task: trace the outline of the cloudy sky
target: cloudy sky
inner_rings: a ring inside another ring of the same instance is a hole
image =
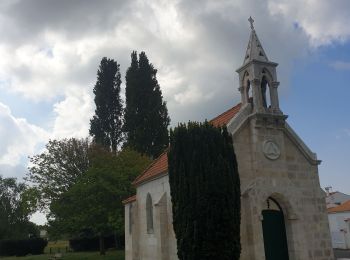
[[[350,2],[346,0],[254,0],[201,0],[122,0],[0,0],[0,174],[20,178],[26,174],[27,157],[40,151],[49,138],[83,137],[88,135],[89,121],[94,111],[92,88],[96,79],[96,72],[101,58],[105,56],[115,59],[120,63],[124,83],[125,70],[130,65],[130,54],[132,50],[145,51],[151,61],[158,70],[158,79],[167,103],[173,126],[180,121],[211,119],[239,101],[238,83],[235,71],[242,63],[250,31],[247,19],[251,15],[255,20],[255,28],[269,59],[279,63],[278,76],[281,83],[279,90],[281,108],[289,117],[288,122],[323,162],[320,169],[321,186],[332,185],[333,189],[350,193],[348,162],[350,158],[350,121],[349,114],[350,84]]]

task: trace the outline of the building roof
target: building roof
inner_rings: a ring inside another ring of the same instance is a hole
[[[329,197],[329,196],[338,195],[342,195],[349,196],[350,198],[350,195],[348,194],[346,194],[342,192],[338,191],[333,191],[335,192],[331,191],[333,192],[328,192],[330,193],[326,195]]]
[[[334,213],[345,212],[350,211],[350,200],[347,201],[338,206],[330,208],[327,209],[328,213]]]
[[[123,204],[126,204],[136,201],[136,195],[134,195],[122,201]]]
[[[242,104],[240,103],[239,103],[216,117],[209,121],[213,124],[213,125],[217,127],[225,125],[227,125],[232,118],[238,113],[240,109]]]
[[[167,154],[168,150],[167,150],[161,154],[158,158],[153,161],[149,167],[136,178],[132,184],[136,186],[137,186],[142,183],[152,179],[156,178],[165,174],[168,172],[168,161]],[[216,117],[209,121],[211,123],[215,126],[217,127],[225,125],[227,125],[232,118],[238,113],[241,107],[241,103],[239,103]]]

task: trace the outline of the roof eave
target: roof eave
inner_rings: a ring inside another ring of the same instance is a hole
[[[163,177],[167,175],[168,175],[168,170],[164,171],[154,176],[147,178],[144,179],[140,181],[135,181],[131,184],[136,188],[147,183],[152,181]]]
[[[235,71],[238,73],[239,73],[244,70],[252,64],[258,64],[262,65],[266,64],[271,66],[276,67],[278,66],[278,63],[273,62],[269,61],[262,61],[254,59],[250,61],[245,64],[244,64]]]
[[[341,211],[328,211],[328,214],[332,214],[343,213],[350,213],[350,210],[343,210]]]
[[[122,204],[125,205],[135,202],[137,200],[136,195],[134,195],[122,201]]]

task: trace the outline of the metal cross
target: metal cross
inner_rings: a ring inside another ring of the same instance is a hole
[[[248,20],[250,23],[251,29],[254,30],[254,24],[253,26],[254,20],[251,16],[250,16]]]

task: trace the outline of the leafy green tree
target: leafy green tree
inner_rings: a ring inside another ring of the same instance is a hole
[[[73,236],[78,234],[83,230],[90,230],[94,234],[100,236],[100,253],[104,254],[104,247],[102,238],[106,235],[115,233],[119,234],[123,234],[124,230],[124,207],[121,201],[135,192],[134,188],[130,185],[132,181],[150,162],[149,158],[143,156],[129,149],[125,149],[116,155],[99,147],[94,147],[91,159],[91,166],[84,176],[58,199],[51,204],[51,217],[49,222],[52,232],[69,234]]]
[[[35,225],[29,221],[29,216],[33,213],[33,209],[28,199],[27,189],[24,183],[17,182],[15,178],[3,178],[0,174],[0,239],[15,239],[28,238],[28,236],[35,236],[37,232]]]
[[[143,154],[153,157],[157,157],[168,145],[168,127],[170,123],[166,104],[163,100],[162,93],[156,77],[157,71],[149,61],[145,53],[141,52],[138,59],[135,50],[131,55],[131,65],[128,69],[126,75],[126,102],[124,128],[127,139],[126,145]]]
[[[95,142],[106,147],[115,152],[121,144],[123,137],[122,132],[123,112],[122,101],[120,95],[121,78],[119,69],[120,65],[112,59],[107,59],[105,56],[101,61],[97,75],[97,80],[93,92],[95,95],[95,106],[96,104],[95,114],[90,122],[90,135],[93,136]]]
[[[50,140],[46,146],[45,151],[30,158],[30,163],[29,172],[25,179],[34,185],[31,191],[32,197],[36,194],[38,199],[38,205],[40,209],[48,209],[50,204],[53,199],[57,199],[60,195],[68,190],[87,170],[89,166],[89,143],[88,139],[81,139],[69,138],[71,139],[54,140]]]
[[[240,184],[236,160],[231,137],[225,128],[216,128],[206,122],[204,124],[192,123],[177,126],[170,134],[170,149],[168,153],[169,169],[169,178],[173,211],[173,224],[177,240],[178,256],[180,260],[210,260],[214,259],[229,260],[238,260],[240,255]]]

